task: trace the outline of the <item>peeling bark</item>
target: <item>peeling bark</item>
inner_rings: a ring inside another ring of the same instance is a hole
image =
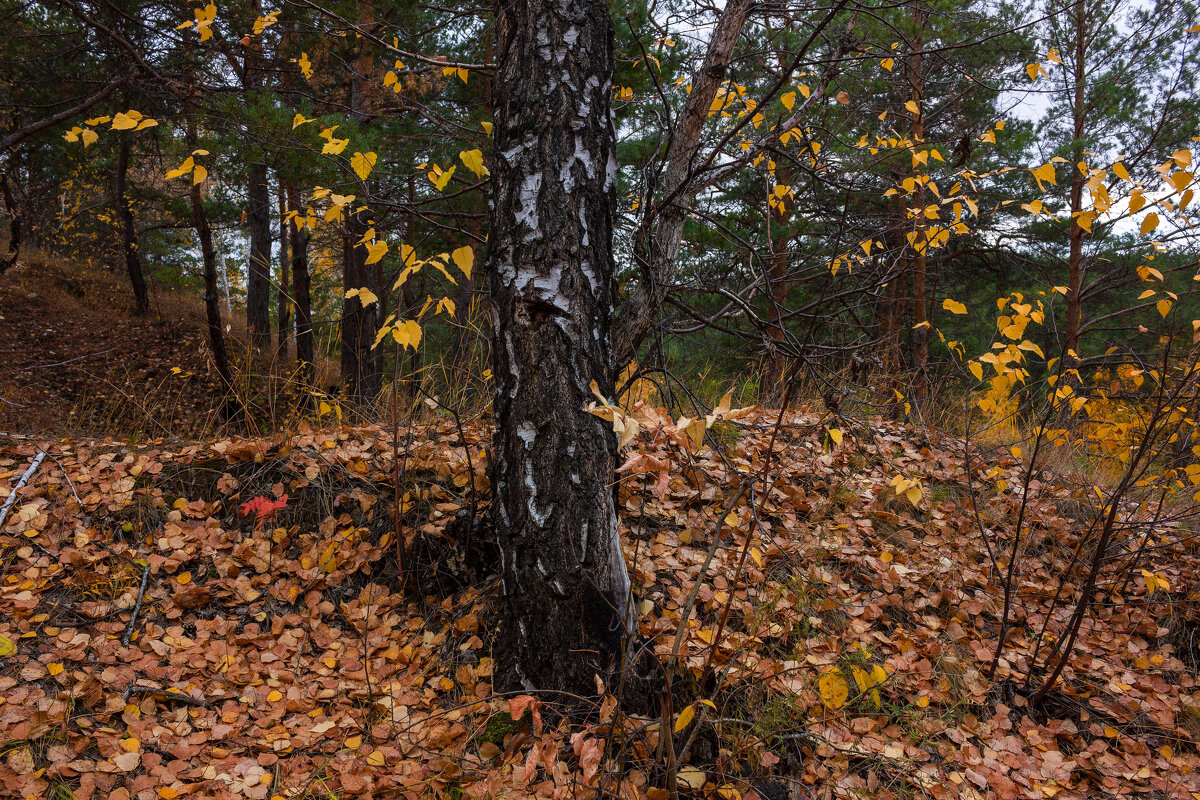
[[[494,314],[493,372],[496,381],[492,508],[507,613],[497,640],[497,679],[504,688],[553,689],[594,695],[596,675],[606,676],[617,664],[629,623],[629,579],[620,544],[614,483],[617,452],[610,424],[586,412],[593,381],[606,396],[613,392],[608,366],[614,264],[611,248],[615,182],[614,133],[610,107],[614,32],[607,5],[599,0],[521,0],[496,4],[496,73],[490,236],[486,263]]]

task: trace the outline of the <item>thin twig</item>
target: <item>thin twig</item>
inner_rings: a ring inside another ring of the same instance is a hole
[[[122,640],[123,646],[128,647],[135,629],[139,613],[143,603],[145,593],[148,583],[150,568],[149,561],[144,568],[138,595],[136,603],[133,609],[130,621]]]

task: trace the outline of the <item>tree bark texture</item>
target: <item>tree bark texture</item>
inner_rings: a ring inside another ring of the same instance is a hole
[[[6,253],[0,254],[0,276],[15,265],[20,254],[22,234],[20,212],[6,175],[0,172],[0,196],[3,200],[5,214],[9,219],[9,239]]]
[[[279,225],[279,283],[277,289],[277,356],[281,363],[287,360],[289,331],[291,324],[290,271],[289,240],[288,234],[289,222],[287,218],[288,209],[285,183],[281,179],[278,184],[278,199],[280,220]]]
[[[1084,138],[1086,127],[1086,82],[1088,78],[1086,67],[1087,18],[1084,0],[1077,0],[1073,14],[1075,33],[1073,68],[1074,92],[1072,107],[1073,134],[1070,197],[1070,211],[1067,310],[1063,362],[1065,369],[1078,368],[1082,317],[1082,295],[1085,267],[1083,251],[1084,231],[1077,218],[1083,209],[1083,192],[1086,175],[1077,167],[1084,160]]]
[[[509,688],[555,689],[594,695],[596,675],[604,676],[617,664],[629,623],[629,580],[619,538],[614,481],[617,452],[611,424],[587,412],[593,382],[608,397],[613,392],[608,366],[614,266],[611,244],[616,163],[610,103],[614,32],[606,4],[600,0],[520,0],[495,4],[497,68],[493,88],[495,144],[487,266],[493,306],[493,371],[496,381],[492,511],[499,550],[506,612],[497,641],[498,682]]]
[[[269,313],[271,280],[271,208],[267,165],[262,163],[250,164],[248,192],[249,207],[248,214],[250,245],[247,278],[247,327],[252,347],[265,352],[269,349],[271,340],[270,317]]]
[[[296,359],[299,369],[298,377],[303,387],[311,383],[314,371],[314,342],[312,329],[310,279],[308,265],[308,247],[310,234],[307,229],[300,229],[293,224],[289,227],[291,248],[293,293],[295,305],[296,325]],[[287,188],[288,202],[293,209],[301,209],[299,190],[289,184]]]
[[[146,314],[149,309],[148,293],[138,249],[138,238],[134,216],[128,194],[128,183],[127,178],[131,149],[130,137],[126,134],[121,136],[116,173],[115,199],[121,226],[122,247],[127,274],[130,280],[134,295],[134,313],[140,316]]]
[[[914,207],[920,211],[915,218],[917,235],[911,264],[912,288],[913,349],[912,360],[915,399],[919,402],[924,402],[926,394],[926,375],[928,360],[929,323],[926,304],[927,228],[923,211],[926,199],[924,183],[919,183],[914,194]],[[923,30],[927,14],[920,1],[912,9],[915,30],[912,40],[913,51],[910,60],[911,78],[911,100],[917,110],[911,114],[911,134],[915,147],[920,147],[924,140],[923,99]]]
[[[374,400],[382,388],[382,354],[373,347],[379,321],[379,304],[365,308],[358,297],[344,299],[341,326],[341,376],[345,393],[361,404]],[[366,264],[367,250],[358,244],[369,228],[366,211],[347,213],[343,241],[343,293],[355,289],[368,288],[379,298],[381,290],[378,279],[382,274],[381,269]],[[365,84],[369,77],[372,62],[370,49],[360,43],[351,76],[349,102],[352,115],[361,127],[368,122]],[[373,23],[373,9],[363,2],[358,8],[358,24],[364,29],[369,29]],[[363,205],[369,205],[369,184],[365,180],[362,184]]]
[[[270,350],[271,338],[270,315],[271,261],[271,205],[268,181],[268,168],[261,154],[257,154],[249,165],[247,195],[248,199],[249,251],[247,270],[247,294],[246,298],[247,328],[250,347],[265,354]],[[265,87],[266,81],[261,36],[250,36],[245,50],[243,86],[248,96]],[[251,10],[258,15],[262,13],[262,0],[251,0]]]
[[[220,295],[217,270],[217,257],[210,224],[202,204],[201,185],[193,183],[189,192],[192,220],[201,248],[204,284],[204,298],[210,348],[213,354],[214,364],[227,395],[223,408],[223,417],[228,418],[233,407],[232,400],[233,387],[222,323],[220,305]],[[190,150],[195,150],[197,145],[194,122],[188,119],[187,142]]]
[[[345,394],[360,403],[367,403],[375,398],[382,386],[381,371],[379,367],[379,351],[372,348],[377,330],[378,319],[375,306],[364,307],[359,297],[344,298],[341,325],[341,375]],[[367,288],[378,296],[374,267],[366,265],[367,249],[357,244],[368,228],[364,212],[347,215],[346,228],[342,238],[343,252],[343,293],[355,289]]]

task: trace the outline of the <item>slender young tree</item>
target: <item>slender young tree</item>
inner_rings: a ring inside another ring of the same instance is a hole
[[[138,247],[138,235],[129,192],[128,175],[132,144],[131,140],[132,132],[121,134],[115,176],[115,185],[114,198],[121,226],[122,249],[127,273],[134,293],[134,313],[139,316],[146,314],[150,308],[147,288]]]

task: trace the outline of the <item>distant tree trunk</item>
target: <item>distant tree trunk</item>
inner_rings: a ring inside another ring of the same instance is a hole
[[[228,420],[233,410],[233,385],[224,336],[221,314],[216,255],[210,224],[202,204],[201,184],[192,183],[189,194],[193,226],[197,233],[201,250],[205,291],[204,298],[210,348],[213,354],[214,364],[223,385],[225,396],[222,408],[222,416]],[[189,150],[196,150],[197,144],[194,121],[188,116],[186,137]]]
[[[1086,9],[1084,0],[1077,0],[1074,9],[1075,42],[1073,67],[1074,94],[1072,106],[1073,132],[1070,196],[1069,200],[1070,210],[1067,309],[1063,358],[1063,366],[1067,369],[1077,368],[1079,360],[1080,334],[1082,323],[1082,288],[1085,269],[1083,254],[1084,231],[1077,218],[1083,209],[1083,192],[1086,176],[1077,165],[1084,160],[1084,141],[1086,118],[1086,83],[1088,79],[1086,64]]]
[[[374,399],[382,388],[381,354],[373,348],[379,320],[377,306],[364,307],[359,297],[344,299],[341,327],[341,372],[344,391],[359,403],[367,403]],[[375,268],[366,264],[366,250],[358,243],[369,228],[365,210],[357,213],[347,213],[343,242],[343,294],[354,289],[367,288],[378,297],[380,289]],[[362,124],[366,122],[364,84],[369,78],[371,59],[369,48],[361,46],[351,77],[350,106],[352,115]],[[371,26],[373,18],[369,5],[360,6],[359,25],[366,30]],[[364,195],[368,187],[364,180]]]
[[[301,384],[306,387],[312,383],[314,375],[314,345],[311,318],[310,278],[308,264],[308,247],[310,235],[307,228],[297,228],[294,224],[290,229],[291,258],[293,289],[296,317],[296,360]],[[290,183],[287,187],[288,204],[298,212],[301,208],[299,191]]]
[[[267,165],[261,154],[256,154],[248,169],[248,192],[249,254],[247,268],[247,324],[250,346],[264,354],[269,351],[271,342],[270,314],[271,236],[271,208]],[[265,86],[261,35],[250,36],[245,55],[243,88],[248,97]],[[257,16],[262,14],[262,0],[252,0],[251,9]],[[250,143],[251,150],[258,150],[260,145]]]
[[[495,4],[497,54],[494,90],[494,150],[498,154],[492,170],[490,238],[486,266],[494,309],[493,373],[496,379],[492,514],[501,560],[501,577],[506,611],[496,640],[497,680],[503,688],[556,689],[587,695],[595,694],[595,675],[607,675],[618,661],[630,621],[630,584],[620,542],[614,481],[617,453],[611,424],[584,410],[595,399],[589,386],[610,397],[613,390],[608,364],[614,266],[611,244],[615,178],[614,137],[610,107],[614,33],[607,4],[601,0],[529,0]]]
[[[381,377],[377,362],[377,352],[372,347],[377,329],[377,316],[375,306],[363,306],[359,296],[344,299],[341,323],[341,376],[346,394],[361,403],[370,402],[381,389]],[[366,249],[357,244],[367,229],[364,212],[356,215],[348,214],[346,228],[342,238],[343,293],[354,289],[367,288],[377,295],[374,270],[366,264]]]
[[[769,312],[770,325],[768,329],[769,347],[764,355],[761,392],[773,400],[782,397],[785,381],[786,362],[781,349],[785,343],[786,310],[790,288],[786,279],[788,271],[787,246],[793,235],[785,232],[771,239],[771,251],[767,277],[770,307]],[[785,211],[776,211],[776,219],[781,226],[790,215]]]
[[[280,220],[279,235],[280,260],[279,265],[280,275],[277,292],[277,352],[280,362],[286,362],[288,347],[288,338],[291,321],[290,278],[290,273],[288,206],[285,186],[283,180],[278,180],[278,196]]]
[[[247,276],[247,327],[252,347],[262,352],[268,351],[271,343],[270,319],[269,315],[271,258],[270,204],[267,165],[260,163],[250,164],[248,193],[249,207],[248,214],[250,246]]]
[[[2,275],[9,269],[16,264],[20,252],[22,231],[20,213],[6,175],[0,172],[0,194],[4,203],[5,213],[9,220],[9,234],[8,251],[0,256],[0,275]]]
[[[127,273],[133,289],[134,297],[134,313],[140,316],[146,314],[149,309],[148,293],[138,250],[138,238],[135,221],[130,200],[127,193],[127,176],[131,150],[131,141],[129,135],[123,133],[120,137],[120,143],[116,173],[115,199],[121,226],[122,245]]]
[[[925,204],[925,185],[919,182],[914,195],[914,205],[918,212],[916,218],[917,233],[911,267],[912,289],[913,340],[914,399],[920,402],[925,399],[928,356],[929,325],[926,302],[926,282],[927,248],[925,217],[923,211]],[[923,104],[923,31],[926,13],[921,0],[917,0],[912,7],[915,31],[912,41],[913,52],[910,59],[911,79],[911,101],[916,105],[916,111],[911,113],[911,130],[914,146],[920,147],[924,137]]]

